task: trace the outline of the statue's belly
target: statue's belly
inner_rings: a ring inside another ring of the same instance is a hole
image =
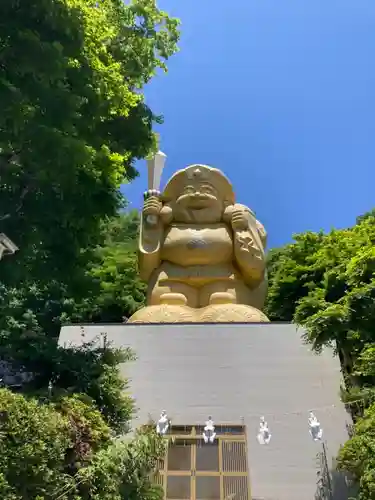
[[[171,227],[165,237],[164,243],[161,256],[162,260],[183,266],[202,265],[210,264],[211,265],[220,264],[232,261],[233,247],[231,235],[226,227],[208,228],[196,229],[176,227]]]

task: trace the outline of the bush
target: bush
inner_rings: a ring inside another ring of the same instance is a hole
[[[165,447],[164,441],[152,431],[138,431],[132,439],[115,439],[111,430],[93,404],[76,395],[62,398],[57,402],[48,401],[43,403],[36,399],[13,393],[7,389],[0,389],[0,475],[0,496],[2,500],[42,500],[46,499],[63,500],[144,500],[154,500],[164,498],[160,489],[152,485],[150,477],[158,459],[164,455]]]

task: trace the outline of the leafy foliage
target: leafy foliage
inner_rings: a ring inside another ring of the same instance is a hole
[[[28,399],[21,395],[17,395],[5,389],[0,389],[0,466],[2,472],[0,478],[0,497],[5,500],[15,500],[52,498],[62,500],[75,499],[106,500],[158,500],[162,498],[160,491],[151,484],[150,477],[157,459],[165,454],[164,440],[152,432],[139,432],[130,442],[114,440],[99,411],[89,403],[84,401],[77,396],[62,398],[58,404],[51,402],[41,404],[35,399]]]
[[[343,230],[333,230],[329,235],[307,233],[296,236],[294,243],[285,247],[278,252],[270,274],[270,289],[267,307],[267,311],[271,319],[294,321],[305,326],[307,330],[308,339],[317,351],[327,344],[336,344],[338,348],[356,356],[365,343],[372,339],[372,327],[375,317],[374,299],[375,295],[375,254],[374,250],[375,234],[375,215],[369,215],[352,228]]]
[[[137,260],[137,244],[139,224],[139,215],[137,211],[125,212],[112,219],[103,229],[104,239],[103,245],[97,247],[94,257],[90,265],[88,273],[96,285],[93,289],[90,300],[85,304],[87,319],[90,321],[111,323],[112,322],[120,322],[129,317],[137,310],[145,304],[146,286],[139,278]]]
[[[136,175],[132,160],[144,157],[154,145],[152,122],[159,120],[145,104],[140,88],[154,75],[158,67],[165,69],[165,60],[175,52],[178,38],[177,21],[158,9],[154,0],[136,0],[126,4],[119,0],[39,0],[32,2],[5,0],[0,4],[0,40],[2,48],[2,62],[0,68],[0,102],[2,111],[0,121],[0,218],[2,230],[21,248],[11,263],[4,262],[2,279],[12,283],[24,282],[27,276],[67,281],[69,277],[79,282],[81,250],[96,241],[102,218],[115,215],[124,202],[118,187]]]
[[[375,443],[374,439],[375,419],[375,368],[374,330],[375,318],[375,210],[358,217],[356,225],[351,228],[331,231],[328,235],[321,233],[306,233],[295,236],[293,243],[271,253],[269,263],[270,282],[267,312],[271,319],[293,321],[305,327],[307,341],[317,353],[326,345],[333,346],[339,355],[346,384],[342,391],[343,400],[348,404],[357,423],[354,436],[345,445],[339,456],[340,467],[352,473],[360,485],[360,500],[375,499]]]
[[[22,396],[13,394],[9,391],[2,389],[0,393],[1,426],[0,453],[0,465],[3,476],[3,480],[0,484],[1,497],[5,499],[43,498],[49,494],[50,498],[60,487],[66,487],[71,485],[71,478],[64,471],[65,451],[73,445],[70,435],[68,420],[61,415],[56,413],[52,407],[44,405],[38,405],[37,401],[29,401]]]
[[[131,442],[117,441],[111,446],[103,449],[97,454],[90,467],[81,470],[79,477],[92,483],[92,492],[99,492],[90,497],[95,500],[161,500],[164,496],[162,489],[151,482],[151,473],[155,469],[157,460],[165,455],[165,441],[153,431],[146,432],[141,430]]]
[[[55,339],[30,332],[17,336],[13,334],[11,337],[4,335],[0,337],[0,359],[8,361],[3,366],[1,378],[13,381],[12,386],[24,394],[36,397],[42,401],[53,398],[54,401],[59,401],[62,397],[83,394],[100,410],[106,422],[116,434],[125,432],[134,409],[132,400],[126,394],[127,384],[120,375],[119,364],[135,358],[131,352],[118,350],[104,345],[105,337],[101,338],[101,347],[88,343],[81,347],[62,348],[57,345]],[[25,377],[16,377],[21,373]],[[32,373],[32,377],[26,375]]]
[[[81,281],[79,289],[76,285],[74,295],[64,282],[56,280],[45,282],[26,281],[16,287],[7,286],[0,283],[0,332],[17,337],[27,331],[42,333],[48,331],[50,336],[54,337],[58,335],[62,324],[69,322],[97,322],[102,323],[121,322],[143,306],[145,301],[146,285],[139,279],[137,265],[137,240],[139,221],[139,216],[137,211],[123,213],[102,223],[100,240],[102,244],[90,251],[90,256],[80,270]]]
[[[359,483],[359,493],[358,500],[375,500],[375,405],[371,405],[366,411],[364,417],[356,424],[354,436],[346,443],[340,451],[338,458],[338,464],[339,468],[345,471],[349,471]]]
[[[165,61],[177,50],[178,22],[157,8],[154,0],[133,0],[125,4],[122,0],[38,0],[27,2],[4,0],[0,5],[0,43],[2,48],[0,70],[0,227],[21,249],[13,258],[1,262],[0,309],[0,382],[9,388],[0,390],[0,497],[5,500],[39,500],[160,499],[160,492],[151,485],[150,476],[156,461],[164,452],[164,442],[152,432],[140,432],[130,439],[125,436],[134,407],[132,399],[126,394],[127,385],[120,375],[119,364],[131,360],[132,354],[114,349],[106,345],[61,350],[55,343],[61,324],[68,321],[121,321],[122,316],[131,314],[144,299],[144,286],[136,278],[135,240],[138,223],[136,214],[118,215],[125,202],[118,188],[138,175],[133,165],[135,159],[145,157],[155,146],[152,124],[161,121],[145,104],[142,89],[159,68],[166,70]]]

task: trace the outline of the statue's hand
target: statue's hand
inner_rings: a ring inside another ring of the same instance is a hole
[[[231,221],[232,226],[234,231],[239,231],[246,230],[248,227],[248,212],[241,207],[238,207],[235,205],[232,212]]]
[[[162,209],[163,205],[160,199],[160,192],[153,190],[149,190],[144,193],[144,203],[142,213],[143,211],[143,216],[147,223],[152,225],[157,223]]]

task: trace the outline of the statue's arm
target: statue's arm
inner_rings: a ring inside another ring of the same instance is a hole
[[[138,266],[141,279],[147,281],[150,277],[153,271],[158,268],[161,262],[161,252],[165,226],[170,223],[172,216],[172,209],[167,205],[163,205],[158,196],[152,196],[145,200],[141,216],[138,255]]]
[[[264,281],[266,272],[266,262],[264,249],[266,241],[266,233],[264,228],[259,221],[257,221],[252,211],[243,205],[237,204],[230,207],[227,211],[230,215],[233,233],[234,257],[237,265],[243,276],[246,283],[253,288],[257,287]]]

